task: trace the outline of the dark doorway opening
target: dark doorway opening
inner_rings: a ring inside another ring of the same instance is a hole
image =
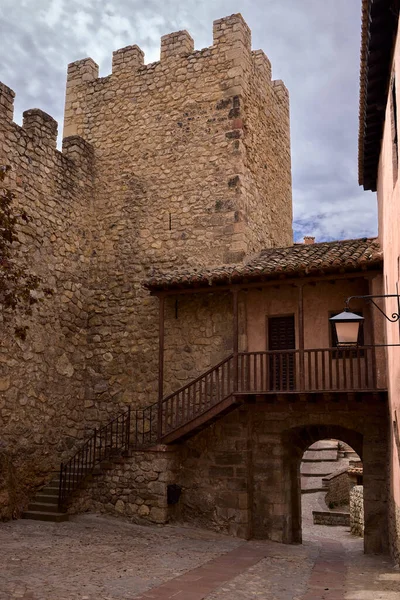
[[[272,353],[269,357],[269,390],[295,390],[295,355],[284,351],[295,349],[295,324],[294,315],[270,317],[268,317],[268,350]]]

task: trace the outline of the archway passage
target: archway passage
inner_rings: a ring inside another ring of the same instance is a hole
[[[309,399],[284,396],[272,400],[261,397],[254,402],[246,402],[182,444],[179,455],[180,466],[178,483],[183,489],[179,511],[173,518],[210,527],[238,537],[264,539],[289,544],[302,542],[300,464],[301,458],[308,447],[319,440],[332,438],[341,440],[353,448],[364,462],[364,492],[365,526],[364,548],[366,553],[385,553],[387,549],[388,418],[386,398],[376,394],[365,394],[361,399],[347,393],[340,397],[318,394]]]
[[[362,537],[363,533],[362,520],[363,513],[362,486],[362,465],[361,458],[349,445],[342,441],[331,439],[326,439],[317,442],[308,447],[303,455],[300,465],[302,517],[302,539],[318,539],[322,541],[331,540],[332,536],[336,539],[347,539],[351,532],[351,522],[350,497],[353,496],[353,516],[356,516],[356,508],[360,507],[357,517],[357,528],[353,523],[353,532]]]
[[[291,526],[292,542],[302,542],[302,532],[301,487],[300,464],[305,451],[316,442],[325,439],[340,439],[354,449],[363,462],[364,466],[364,501],[365,519],[364,550],[368,553],[383,553],[387,551],[386,477],[387,462],[385,432],[377,432],[372,424],[362,433],[349,428],[334,424],[324,425],[319,424],[293,428],[283,434],[283,438],[287,453],[287,459],[290,466],[290,509],[292,520]]]
[[[302,543],[300,461],[308,446],[323,439],[340,439],[354,449],[362,460],[364,469],[364,549],[365,553],[388,553],[388,526],[387,503],[388,473],[388,426],[387,405],[385,399],[373,394],[367,394],[360,400],[348,394],[335,400],[321,395],[310,401],[289,401],[251,407],[251,441],[253,476],[251,484],[252,495],[251,504],[251,536],[286,543]]]

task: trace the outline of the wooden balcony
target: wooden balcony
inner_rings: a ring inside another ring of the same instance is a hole
[[[377,389],[376,374],[375,347],[370,346],[351,349],[328,348],[324,349],[287,350],[268,352],[256,352],[238,353],[238,376],[237,393],[254,393],[261,394],[282,393],[360,391],[372,391]]]
[[[164,398],[159,402],[136,412],[136,443],[138,447],[155,442],[170,443],[191,435],[237,406],[250,396],[266,396],[299,395],[371,392],[384,391],[377,388],[375,349],[372,345],[351,349],[326,348],[322,349],[288,350],[265,352],[243,352],[230,356],[191,382]]]

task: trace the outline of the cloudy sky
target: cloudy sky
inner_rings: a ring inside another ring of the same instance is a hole
[[[357,175],[358,96],[361,0],[168,0],[0,0],[0,36],[1,44],[0,79],[17,93],[15,120],[20,124],[22,112],[30,108],[41,108],[62,123],[66,64],[89,55],[100,65],[100,76],[110,74],[112,50],[136,43],[144,50],[146,63],[159,60],[159,40],[162,35],[182,29],[190,30],[197,49],[212,45],[212,20],[240,11],[251,28],[254,49],[262,48],[272,61],[274,79],[283,79],[290,91],[291,110],[294,220],[295,239],[300,240],[303,235],[316,235],[317,241],[376,235],[376,195],[358,188]]]

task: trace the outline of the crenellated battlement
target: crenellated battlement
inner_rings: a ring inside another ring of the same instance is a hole
[[[97,79],[99,75],[99,67],[92,58],[86,58],[73,62],[68,65],[67,76],[67,92],[69,87],[70,87],[84,83],[88,83],[93,81]]]
[[[10,88],[4,84],[5,83],[0,82],[0,120],[9,121],[13,121],[14,111],[14,106],[15,92]]]
[[[270,61],[266,55],[263,50],[259,49],[259,50],[252,51],[253,62],[256,68],[259,72],[262,78],[264,78],[266,83],[271,83],[271,77],[272,69]]]
[[[187,31],[183,30],[165,35],[161,38],[160,60],[162,61],[194,52],[194,40]]]
[[[193,91],[189,92],[188,100],[192,93],[199,96],[198,90],[205,90],[210,82],[220,79],[219,86],[224,97],[241,96],[250,78],[257,72],[259,81],[266,88],[271,86],[271,63],[262,50],[251,51],[251,31],[240,13],[216,20],[213,24],[213,46],[199,50],[194,50],[194,41],[188,32],[184,30],[161,36],[160,61],[145,65],[144,60],[144,53],[136,44],[116,50],[113,54],[112,73],[106,77],[99,78],[98,64],[91,58],[76,61],[68,66],[64,127],[64,136],[79,134],[84,136],[84,126],[85,114],[92,113],[90,106],[101,103],[105,106],[114,106],[117,95],[122,102],[126,96],[133,94],[137,103],[142,97],[144,103],[148,93],[154,96],[184,81]],[[129,82],[131,88],[122,87]]]
[[[242,57],[243,53],[251,53],[251,31],[240,14],[235,14],[213,22],[213,45],[209,48],[195,52],[193,39],[187,31],[183,30],[162,36],[160,48],[160,63],[167,62],[174,58],[188,59],[189,64],[194,60],[204,58],[213,54],[218,55],[224,60],[236,61]],[[144,65],[144,53],[138,45],[133,45],[113,51],[112,70],[112,75],[135,75],[149,73],[151,69],[141,69]],[[92,58],[86,58],[69,64],[67,75],[67,96],[69,88],[82,84],[91,84],[98,79],[99,67]]]
[[[55,149],[57,144],[58,124],[52,117],[43,111],[35,108],[23,112],[23,122],[22,129],[31,137],[42,140],[42,142],[50,147]]]
[[[273,80],[272,85],[273,89],[278,100],[283,108],[288,111],[289,109],[289,92],[287,88],[282,80]]]
[[[29,109],[23,112],[23,121],[21,127],[13,121],[15,92],[0,81],[0,157],[2,162],[13,163],[18,162],[15,157],[28,153],[30,163],[34,154],[45,154],[53,163],[54,168],[59,168],[65,171],[65,175],[70,172],[71,167],[77,168],[82,175],[89,175],[93,166],[93,147],[80,136],[72,136],[63,140],[62,153],[57,150],[58,123],[55,119],[45,112],[37,108]]]
[[[122,73],[130,75],[129,74],[144,64],[144,52],[136,45],[131,45],[113,52],[112,65],[112,74],[117,75]]]

